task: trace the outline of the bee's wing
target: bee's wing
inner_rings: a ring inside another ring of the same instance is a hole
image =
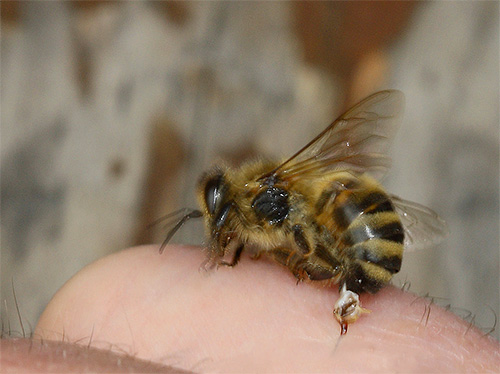
[[[404,103],[404,96],[402,92],[395,90],[387,90],[373,94],[356,105],[338,118],[320,134],[294,155],[275,169],[259,178],[275,177],[290,180],[296,178],[313,177],[321,174],[326,170],[351,170],[361,173],[366,172],[379,179],[384,175],[390,165],[390,160],[387,155],[387,151],[394,136],[402,115]]]
[[[416,250],[437,245],[446,237],[449,232],[446,222],[442,219],[431,209],[417,203],[405,200],[395,196],[390,196],[396,211],[399,215],[405,231],[405,237],[404,242],[405,250]]]

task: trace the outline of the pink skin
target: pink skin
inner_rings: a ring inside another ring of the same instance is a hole
[[[252,261],[245,255],[235,268],[220,267],[217,271],[199,271],[205,253],[196,247],[169,246],[161,256],[156,245],[130,249],[104,258],[85,268],[71,279],[54,297],[47,307],[36,328],[35,337],[47,340],[63,341],[120,353],[124,352],[140,359],[200,372],[328,372],[345,371],[368,372],[497,372],[500,367],[500,346],[497,341],[436,305],[432,305],[427,316],[429,301],[390,286],[375,295],[361,295],[362,307],[372,310],[349,327],[348,333],[339,340],[340,327],[332,315],[332,308],[338,296],[337,288],[310,283],[298,284],[287,269],[265,260]]]

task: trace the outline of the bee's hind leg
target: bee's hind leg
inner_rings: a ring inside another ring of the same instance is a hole
[[[339,323],[341,327],[341,336],[347,333],[348,325],[354,323],[362,314],[371,312],[369,310],[362,308],[359,300],[359,296],[357,293],[347,290],[345,282],[340,291],[339,299],[337,301],[334,306],[333,314]]]

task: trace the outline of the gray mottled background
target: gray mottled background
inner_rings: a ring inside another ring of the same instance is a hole
[[[152,231],[144,228],[157,217],[182,206],[195,206],[194,187],[199,174],[219,157],[236,163],[257,153],[280,157],[295,151],[328,124],[341,109],[380,88],[398,88],[406,94],[407,110],[393,149],[394,164],[386,183],[391,193],[432,207],[449,223],[451,234],[440,246],[408,254],[395,284],[409,280],[413,292],[440,297],[439,304],[450,304],[459,315],[474,314],[476,323],[487,331],[499,314],[499,7],[497,2],[433,2],[405,4],[291,3],[200,2],[186,3],[140,2],[107,3],[91,2],[2,2],[1,47],[1,322],[12,331],[20,331],[11,288],[14,284],[23,321],[32,327],[52,295],[77,271],[95,259],[134,244],[162,240],[162,227]],[[178,242],[202,243],[202,227],[193,223],[175,237]]]

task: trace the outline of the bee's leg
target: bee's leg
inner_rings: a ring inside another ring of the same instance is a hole
[[[239,261],[244,248],[244,244],[241,244],[236,250],[233,256],[233,258],[231,262],[221,261],[218,265],[226,266],[230,267],[234,267]]]
[[[345,282],[341,289],[339,298],[335,304],[333,312],[334,316],[338,321],[341,327],[341,335],[347,334],[347,329],[349,324],[353,323],[364,313],[369,313],[370,311],[361,307],[358,294],[354,292],[347,290]]]
[[[288,247],[277,247],[267,251],[267,254],[272,257],[276,261],[281,264],[287,267],[297,279],[297,284],[302,281],[309,278],[309,277],[303,266],[305,259],[301,252],[291,249]]]
[[[297,224],[295,224],[292,228],[292,229],[294,236],[294,240],[303,255],[308,255],[311,251],[311,247],[309,244],[303,229],[301,225]]]
[[[299,262],[297,265],[292,271],[293,275],[295,276],[297,280],[296,284],[298,285],[301,282],[305,280],[309,280],[310,279],[309,275],[302,265],[303,265],[304,261]]]
[[[296,224],[292,226],[292,230],[294,235],[294,241],[301,253],[302,259],[295,262],[295,266],[291,269],[293,273],[297,279],[297,284],[302,281],[306,279],[312,279],[310,275],[306,269],[307,263],[307,259],[311,252],[311,246],[303,229],[301,225]]]

